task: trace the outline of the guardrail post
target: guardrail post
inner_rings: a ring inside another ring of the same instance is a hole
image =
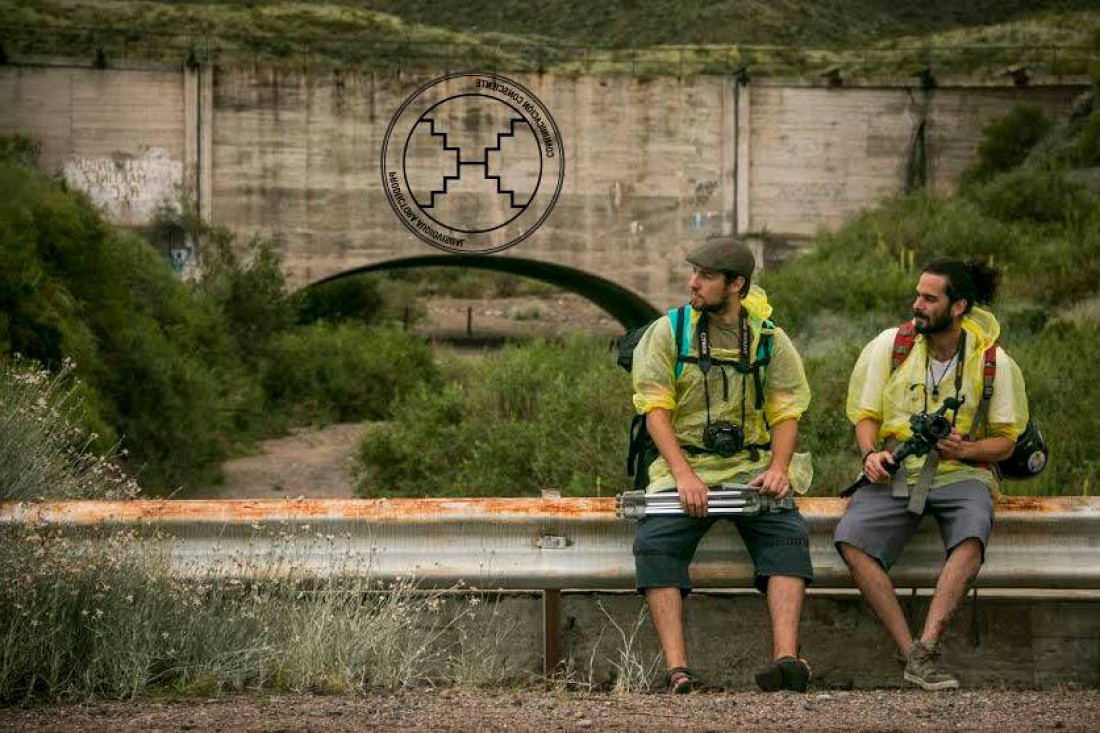
[[[562,660],[561,627],[561,591],[557,589],[547,589],[542,592],[544,648],[544,676],[549,679],[560,671]]]

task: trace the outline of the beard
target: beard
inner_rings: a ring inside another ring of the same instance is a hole
[[[713,315],[721,315],[727,312],[731,308],[732,299],[728,293],[724,293],[721,299],[714,303],[708,303],[704,300],[701,305],[697,307],[692,303],[692,308],[697,311],[704,312]]]
[[[938,317],[932,316],[924,316],[914,313],[915,323],[915,328],[918,333],[924,335],[930,335],[942,332],[950,328],[953,323],[953,319],[950,313],[945,313]]]

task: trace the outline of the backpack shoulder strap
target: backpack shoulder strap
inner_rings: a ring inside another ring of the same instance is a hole
[[[686,304],[668,311],[675,342],[677,346],[677,357],[675,365],[675,378],[679,378],[683,372],[684,364],[684,359],[690,351],[690,346],[693,335],[692,313],[689,306]]]
[[[891,353],[891,372],[900,367],[912,350],[916,339],[916,329],[914,321],[911,320],[904,323],[899,327],[894,339],[894,344]]]
[[[970,440],[977,439],[979,432],[984,426],[987,418],[995,380],[997,367],[997,352],[998,344],[994,343],[983,353],[982,362],[982,375],[983,385],[981,397],[975,415],[968,438]]]
[[[761,323],[760,333],[757,347],[755,363],[752,370],[755,395],[754,405],[756,410],[762,410],[764,406],[764,390],[767,378],[767,370],[772,354],[773,338],[776,327],[774,322],[765,318]]]
[[[756,356],[756,360],[760,363],[762,369],[765,369],[771,358],[773,345],[773,338],[776,328],[775,323],[769,319],[766,319],[761,322],[761,327]]]

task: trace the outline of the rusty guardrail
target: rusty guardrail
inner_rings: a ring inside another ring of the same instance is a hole
[[[545,673],[556,672],[562,655],[561,590],[632,588],[635,577],[631,545],[634,523],[616,518],[614,499],[451,499],[63,502],[22,503],[0,502],[0,525],[49,525],[90,538],[114,530],[154,530],[164,538],[170,569],[184,575],[222,574],[236,577],[288,571],[303,577],[361,574],[384,580],[413,576],[424,586],[449,587],[461,581],[476,588],[542,590]],[[1100,589],[1100,499],[1083,497],[1032,498],[1015,496],[998,503],[996,524],[978,586],[1023,589]],[[750,559],[732,527],[715,527],[702,542],[692,567],[692,580],[698,588],[750,587],[752,572]],[[809,498],[798,502],[811,530],[811,554],[818,588],[848,588],[852,582],[831,541],[845,503],[843,499]],[[933,586],[944,555],[934,521],[926,521],[891,574],[897,586],[909,588]]]
[[[154,528],[168,539],[170,566],[178,573],[248,574],[261,571],[278,555],[280,564],[310,575],[367,574],[382,579],[415,576],[426,586],[448,587],[460,580],[483,589],[609,589],[633,587],[632,522],[616,519],[613,499],[440,498],[434,499],[320,500],[265,500],[0,503],[0,524],[43,523],[69,528]],[[996,523],[979,586],[1002,588],[1100,589],[1100,497],[1011,497],[998,504]],[[733,528],[716,527],[701,545],[691,572],[698,588],[750,586],[752,564]],[[818,588],[851,588],[850,576],[832,546],[832,533],[845,505],[841,499],[808,498],[798,501],[811,530],[811,551]],[[944,554],[934,522],[927,519],[891,575],[899,587],[933,587]]]

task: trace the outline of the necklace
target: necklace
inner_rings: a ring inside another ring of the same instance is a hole
[[[927,373],[927,377],[931,384],[931,394],[934,401],[939,399],[939,392],[938,388],[947,374],[955,364],[959,354],[957,350],[956,353],[945,364],[938,378],[935,375],[935,371],[933,361],[928,356]]]

